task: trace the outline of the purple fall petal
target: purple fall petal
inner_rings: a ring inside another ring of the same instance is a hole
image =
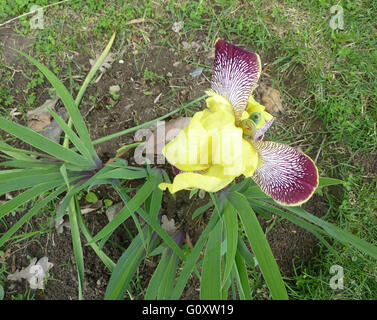
[[[262,164],[256,170],[252,178],[260,186],[263,191],[277,202],[286,205],[293,206],[302,204],[311,197],[318,185],[318,171],[313,161],[306,155],[289,146],[273,142],[255,141],[254,144],[262,160]]]

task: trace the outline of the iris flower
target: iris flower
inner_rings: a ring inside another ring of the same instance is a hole
[[[211,90],[206,91],[208,98],[206,99],[207,109],[194,114],[189,124],[172,140],[163,148],[163,153],[167,160],[181,172],[175,176],[173,183],[162,183],[158,186],[163,190],[167,189],[172,193],[182,190],[191,190],[196,188],[211,192],[216,192],[224,188],[239,176],[251,177],[267,195],[280,204],[293,206],[302,204],[311,197],[318,185],[318,171],[314,163],[309,157],[292,147],[278,143],[266,141],[262,141],[264,134],[274,121],[273,116],[265,111],[265,107],[254,100],[252,93],[256,86],[261,72],[261,63],[258,54],[246,51],[218,38],[215,44],[214,66],[211,84]]]

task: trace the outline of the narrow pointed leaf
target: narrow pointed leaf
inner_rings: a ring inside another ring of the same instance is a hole
[[[47,68],[35,59],[27,54],[15,49],[13,49],[22,55],[35,65],[46,77],[54,88],[56,89],[56,93],[58,94],[67,110],[72,121],[80,137],[85,145],[93,152],[93,157],[95,154],[94,149],[91,141],[90,136],[82,116],[78,108],[78,104],[76,104],[68,90],[60,80]]]
[[[49,108],[48,110],[68,137],[71,141],[76,147],[79,152],[87,159],[87,161],[95,165],[94,161],[93,156],[87,147],[83,142],[76,134],[65,122],[59,115]]]
[[[147,224],[153,228],[153,229],[178,256],[183,260],[185,259],[185,255],[181,249],[167,232],[161,227],[160,223],[156,217],[154,217],[146,212],[142,208],[138,208],[137,211],[140,216]],[[115,187],[115,189],[118,193],[124,202],[130,207],[131,200],[128,202],[128,197],[125,193],[120,191],[118,187]],[[155,182],[153,186],[152,184],[152,189],[155,189],[157,186]],[[123,208],[117,216],[122,212]],[[127,218],[131,215],[129,214]],[[116,216],[114,219],[115,220]]]
[[[143,246],[143,242],[147,237],[147,231],[145,227],[143,234],[139,234],[135,237],[131,243],[119,259],[110,278],[105,294],[105,300],[118,300],[123,299],[125,293],[128,288],[131,281],[134,276],[138,267],[142,261],[145,256],[145,250]]]
[[[10,239],[14,233],[18,231],[19,228],[41,210],[47,204],[51,201],[55,199],[62,193],[66,190],[66,186],[65,185],[60,187],[56,190],[51,193],[45,198],[39,202],[34,206],[26,213],[8,230],[4,233],[0,239],[0,247],[2,247],[4,243]]]
[[[150,281],[149,282],[147,290],[144,299],[147,300],[153,300],[157,299],[158,292],[163,278],[169,262],[169,257],[167,254],[167,249],[165,249],[163,253],[159,263]]]
[[[28,160],[12,160],[1,162],[0,161],[0,166],[5,167],[26,168],[52,169],[57,170],[58,170],[61,164],[54,163],[41,160],[32,160],[26,159]]]
[[[222,225],[222,221],[220,220],[210,234],[208,240],[204,256],[201,279],[200,298],[205,300],[212,299],[218,300],[222,298],[221,283],[221,243]]]
[[[119,179],[136,179],[145,178],[147,175],[147,171],[143,169],[139,170],[134,170],[123,168],[117,168],[102,174],[98,176],[98,179],[121,178]]]
[[[345,230],[343,230],[330,223],[327,222],[311,214],[305,210],[299,207],[286,207],[286,209],[322,228],[329,234],[337,240],[345,244],[350,244],[354,246],[363,252],[367,254],[376,259],[377,259],[377,247],[366,241],[357,237]]]
[[[78,285],[79,283],[78,289],[79,291],[78,296],[79,300],[83,300],[84,278],[84,262],[83,253],[80,236],[79,228],[77,218],[78,215],[81,214],[78,202],[76,195],[70,202],[68,208],[70,227],[71,232],[73,249],[76,266],[78,277]]]
[[[115,263],[104,253],[102,249],[100,249],[98,245],[92,241],[92,236],[87,226],[86,225],[84,220],[82,214],[79,214],[77,219],[79,224],[80,229],[88,242],[92,242],[89,245],[90,245],[97,255],[106,266],[109,270],[111,272],[113,271],[115,267]]]
[[[58,186],[62,184],[61,180],[60,183],[54,182],[49,182],[35,186],[24,192],[18,195],[0,206],[0,218],[1,218],[8,213],[16,209],[20,206],[34,198]]]
[[[171,298],[172,300],[176,300],[180,298],[189,278],[190,274],[195,270],[197,262],[207,240],[210,232],[211,232],[219,220],[219,216],[216,214],[212,214],[211,218],[205,229],[199,238],[189,256],[185,261],[183,269],[180,274],[180,276],[173,290]]]
[[[155,182],[152,177],[152,179],[147,180],[145,184],[141,187],[134,197],[127,203],[125,205],[120,212],[116,215],[112,221],[111,221],[102,229],[94,236],[92,241],[97,241],[101,239],[108,234],[113,232],[117,227],[131,216],[136,209],[140,207],[143,202],[147,199],[153,190]]]
[[[237,252],[235,258],[235,266],[237,270],[238,281],[237,282],[240,293],[241,299],[251,300],[252,299],[251,294],[251,290],[249,285],[249,281],[247,273],[245,262],[239,252]]]
[[[179,257],[174,253],[172,251],[169,247],[168,249],[167,249],[170,254],[167,256],[169,257],[167,265],[163,276],[161,280],[160,286],[158,292],[157,299],[162,300],[166,300],[170,299],[170,296],[172,291],[173,285],[176,275]]]
[[[270,292],[273,299],[289,299],[278,267],[266,238],[255,214],[248,202],[245,196],[237,192],[233,192],[227,196],[232,205],[237,211],[240,217],[248,238],[261,270]]]
[[[226,254],[226,261],[223,275],[222,284],[223,287],[225,285],[229,277],[234,264],[234,261],[237,249],[238,235],[238,220],[236,212],[232,206],[227,201],[224,208],[223,218],[225,227],[225,231],[227,247]]]
[[[19,178],[14,178],[9,180],[5,183],[0,183],[0,195],[13,191],[28,188],[42,183],[53,182],[58,184],[64,181],[60,173],[48,173],[38,176],[34,176],[24,177],[20,176]]]
[[[8,133],[13,135],[27,143],[61,160],[69,162],[75,164],[79,164],[90,166],[90,164],[85,158],[74,152],[54,142],[40,134],[26,127],[24,127],[6,119],[4,117],[0,117],[0,128]]]

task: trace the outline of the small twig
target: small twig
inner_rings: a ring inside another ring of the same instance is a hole
[[[189,235],[186,231],[186,236],[185,238],[187,239],[185,239],[188,246],[192,249],[194,248],[194,247],[192,243]]]
[[[137,18],[139,19],[133,19],[126,22],[125,25],[134,24],[146,22],[147,22],[151,19],[141,18]]]
[[[323,145],[326,138],[326,136],[325,136],[322,141],[316,156],[314,160],[315,164],[317,161],[319,156]]]
[[[261,78],[263,74],[266,73],[266,72],[270,66],[268,63],[263,69],[261,72],[260,76]]]
[[[95,105],[93,105],[88,111],[85,115],[84,118],[86,118],[89,114],[95,107]]]
[[[30,15],[42,9],[46,9],[46,8],[61,4],[65,2],[69,1],[71,0],[65,0],[55,3],[44,6],[21,15],[11,19],[1,24],[0,23],[0,27],[1,27],[14,21],[20,18],[25,16]]]

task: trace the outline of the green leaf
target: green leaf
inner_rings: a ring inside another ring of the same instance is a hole
[[[235,258],[235,263],[237,278],[237,283],[241,299],[251,300],[252,299],[251,294],[251,290],[249,284],[249,280],[248,278],[247,271],[244,259],[243,259],[241,254],[237,251]]]
[[[35,186],[32,188],[18,195],[12,199],[0,206],[0,218],[1,218],[10,212],[16,209],[20,206],[34,198],[62,184],[61,180],[60,183],[54,182],[49,182]]]
[[[84,263],[83,252],[81,242],[79,229],[77,217],[81,213],[76,195],[71,200],[68,206],[69,219],[72,239],[73,249],[76,266],[78,277],[78,285],[79,283],[78,289],[79,291],[78,296],[79,300],[83,300],[83,293],[82,293],[84,286]]]
[[[88,86],[95,75],[95,74],[100,67],[103,63],[109,53],[113,43],[115,39],[116,33],[114,32],[109,41],[107,45],[96,62],[94,64],[85,79],[80,89],[75,102],[78,106]]]
[[[119,259],[110,278],[105,294],[105,300],[118,300],[123,299],[124,295],[128,288],[131,281],[134,276],[138,267],[142,261],[145,256],[145,250],[143,246],[143,242],[147,239],[147,228],[144,228],[144,234],[138,234],[127,248]]]
[[[5,183],[0,183],[0,195],[4,194],[8,192],[17,190],[24,189],[40,184],[49,182],[53,182],[59,184],[64,181],[60,173],[48,173],[39,175],[14,178],[9,180]]]
[[[262,198],[263,199],[265,198],[270,199],[270,197],[263,192],[258,185],[255,185],[248,188],[248,189],[243,191],[242,194],[248,199]]]
[[[228,198],[232,205],[237,211],[240,217],[250,243],[252,249],[255,255],[265,280],[270,290],[271,296],[275,299],[289,299],[279,270],[276,261],[273,256],[271,249],[255,214],[248,202],[245,196],[237,192],[233,192],[228,194]]]
[[[31,168],[44,169],[48,169],[59,170],[60,164],[47,161],[39,160],[31,160],[27,159],[29,160],[12,160],[0,162],[0,166],[5,167],[26,168],[30,169]]]
[[[290,213],[284,211],[278,208],[271,204],[262,201],[256,200],[250,200],[251,206],[252,204],[253,209],[258,210],[262,208],[282,217],[294,223],[304,229],[310,232],[314,235],[331,251],[336,255],[335,250],[331,246],[321,235],[322,234],[328,235],[325,231],[317,226],[306,221]]]
[[[23,160],[28,161],[26,160],[30,160],[34,159],[30,157],[27,155],[32,155],[37,156],[43,158],[47,156],[45,154],[33,151],[25,150],[16,148],[9,145],[1,141],[0,142],[0,151],[1,151],[18,160]]]
[[[48,110],[53,117],[71,141],[76,147],[81,154],[86,158],[88,162],[92,163],[95,167],[95,161],[94,163],[93,155],[86,145],[83,142],[75,133],[66,123],[59,115],[49,108],[48,109]]]
[[[147,180],[145,184],[141,187],[134,197],[127,203],[125,205],[117,215],[102,229],[94,236],[92,241],[97,241],[101,239],[110,233],[111,233],[122,223],[131,216],[136,209],[140,207],[142,203],[146,200],[154,189],[155,185],[154,177]],[[119,194],[119,188],[117,191]]]
[[[14,224],[13,223],[12,227],[5,232],[0,239],[0,247],[2,247],[5,242],[9,240],[10,237],[16,232],[17,232],[20,227],[26,222],[30,219],[51,201],[55,199],[62,193],[66,191],[66,185],[62,185],[64,186],[61,186],[56,190],[49,194],[49,195],[34,206],[26,213]]]
[[[166,273],[167,268],[169,261],[168,249],[165,249],[163,253],[159,263],[150,281],[149,282],[147,290],[145,295],[144,300],[148,300],[157,299],[159,289],[163,278]]]
[[[117,168],[110,171],[109,171],[98,176],[98,179],[108,179],[112,178],[129,179],[138,179],[147,177],[147,171],[144,169],[139,169],[137,170],[135,169]]]
[[[167,250],[169,259],[164,273],[162,278],[160,284],[158,292],[157,299],[162,300],[166,300],[170,299],[170,296],[172,291],[173,285],[176,275],[178,264],[179,257],[174,253],[172,251],[169,247]]]
[[[92,236],[87,227],[82,216],[82,214],[78,214],[78,222],[80,229],[88,242],[91,242],[89,245],[90,245],[97,255],[106,266],[109,270],[111,272],[113,271],[115,267],[115,263],[101,250],[97,244],[92,242],[92,240]]]
[[[255,268],[257,265],[254,255],[250,252],[240,235],[238,235],[237,252],[238,253],[242,256],[243,260],[252,268]]]
[[[198,261],[199,257],[209,235],[209,234],[213,229],[219,220],[219,216],[216,214],[212,214],[211,218],[206,227],[199,238],[189,256],[186,260],[183,268],[180,274],[180,276],[172,293],[171,298],[172,300],[176,300],[180,298],[189,278],[190,274],[195,270],[197,261]]]
[[[160,188],[156,187],[151,196],[151,200],[150,204],[149,215],[151,216],[152,220],[153,218],[157,220],[158,219],[158,215],[161,209],[162,198],[163,196],[163,192]],[[160,175],[157,176],[156,186],[158,186],[162,181],[162,176]]]
[[[283,207],[286,209],[322,228],[330,235],[337,240],[345,244],[350,244],[354,246],[363,252],[367,254],[376,259],[377,259],[377,247],[371,244],[364,240],[359,238],[348,232],[339,228],[334,225],[323,220],[311,214],[305,210],[299,207]]]
[[[226,243],[227,250],[226,251],[226,260],[225,267],[223,275],[222,286],[224,287],[230,275],[233,266],[236,253],[237,249],[238,235],[238,221],[236,212],[232,206],[227,201],[224,208],[223,218],[225,227]]]
[[[112,168],[104,167],[93,176],[84,182],[77,185],[73,185],[69,191],[68,191],[63,200],[58,207],[56,211],[56,218],[61,218],[65,213],[71,198],[76,194],[88,187],[91,186],[100,184],[111,183],[111,181],[103,180],[99,180],[98,177],[100,174],[104,173]]]
[[[88,192],[85,198],[86,201],[90,203],[96,203],[98,202],[98,198],[95,193],[91,192]]]
[[[55,88],[56,92],[62,101],[69,114],[70,117],[80,138],[88,149],[91,151],[93,156],[96,156],[90,136],[82,116],[78,108],[78,104],[76,104],[71,95],[67,89],[64,85],[50,70],[40,63],[35,59],[25,53],[16,49],[13,49],[22,55],[35,65],[46,77],[54,88]]]
[[[200,190],[198,189],[194,189],[190,191],[189,198],[190,199]]]
[[[321,195],[321,196],[323,195],[322,190],[323,188],[328,186],[341,184],[345,184],[345,181],[339,180],[339,179],[323,177],[320,177],[318,187],[315,192]]]
[[[153,216],[149,214],[140,208],[137,211],[143,220],[145,220],[148,225],[152,227],[155,232],[164,240],[167,245],[169,245],[172,250],[184,261],[185,257],[182,250],[181,249],[175,242],[169,234],[161,227],[160,223],[157,218],[157,216]],[[114,186],[115,189],[118,193],[124,202],[128,202],[127,198],[129,197],[116,186]],[[152,189],[156,189],[156,179],[153,186],[152,184]],[[120,214],[118,212],[118,214],[114,219]]]
[[[273,205],[257,200],[251,200],[250,202],[252,206],[256,206],[258,208],[262,208],[269,211],[270,212],[280,216],[286,219],[307,230],[312,233],[323,233],[322,229],[308,222],[278,208]]]
[[[3,299],[5,295],[4,290],[1,284],[0,285],[0,300],[4,300]]]
[[[222,298],[221,283],[221,245],[222,225],[222,221],[220,220],[210,234],[208,240],[204,256],[202,271],[200,293],[200,299],[203,300],[215,299],[218,300]]]
[[[198,216],[202,214],[207,211],[207,210],[213,206],[213,202],[211,199],[211,201],[204,205],[198,208],[193,212],[192,216],[192,220],[193,220]]]
[[[56,173],[56,170],[53,168],[36,168],[34,169],[27,169],[29,170],[21,169],[16,169],[4,170],[0,171],[0,182],[9,182],[9,181],[14,179],[18,179],[21,177],[27,178],[28,177],[33,177],[47,174],[52,173]]]
[[[346,182],[338,179],[325,177],[320,177],[319,179],[319,183],[318,187],[323,187],[332,185],[343,184]]]
[[[80,164],[82,167],[91,169],[93,166],[83,157],[69,149],[65,148],[57,143],[48,139],[42,135],[28,128],[12,122],[0,116],[0,128],[8,133],[13,135],[27,143],[55,157],[60,160],[75,164]]]

